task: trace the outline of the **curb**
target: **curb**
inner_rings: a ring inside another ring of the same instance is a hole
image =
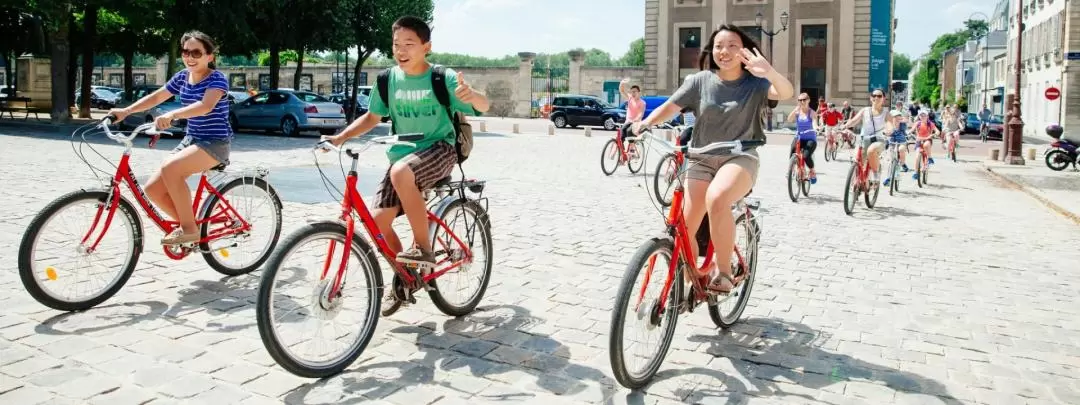
[[[1011,188],[1019,190],[1035,199],[1051,210],[1080,226],[1080,216],[1056,204],[1028,185],[1016,180],[1011,179],[1000,173],[994,172],[993,167],[983,165],[985,171],[995,178],[1005,183]]]

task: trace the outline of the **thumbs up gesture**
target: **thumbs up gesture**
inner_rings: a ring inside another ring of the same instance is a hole
[[[469,103],[471,104],[474,100],[476,95],[474,91],[471,86],[467,84],[467,83],[463,77],[463,73],[459,72],[456,73],[457,85],[455,89],[455,94],[458,99],[465,103]]]

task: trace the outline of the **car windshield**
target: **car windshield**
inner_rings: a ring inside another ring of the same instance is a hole
[[[317,94],[304,92],[295,92],[294,95],[301,100],[305,102],[330,102],[329,100]]]
[[[99,97],[103,97],[110,98],[114,97],[117,95],[115,93],[109,90],[108,90],[100,88],[96,89],[91,89],[93,93]]]

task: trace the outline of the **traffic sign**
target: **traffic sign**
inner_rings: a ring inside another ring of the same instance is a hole
[[[1053,101],[1059,98],[1060,96],[1060,90],[1055,87],[1050,87],[1045,90],[1044,95],[1045,96],[1047,100]]]

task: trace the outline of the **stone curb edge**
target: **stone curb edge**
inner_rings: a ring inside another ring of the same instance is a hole
[[[1028,185],[1020,181],[1012,179],[1000,173],[995,172],[992,167],[984,165],[984,170],[995,178],[1007,183],[1013,188],[1017,189],[1027,194],[1044,205],[1048,208],[1062,216],[1070,220],[1080,227],[1080,216],[1056,204]]]

